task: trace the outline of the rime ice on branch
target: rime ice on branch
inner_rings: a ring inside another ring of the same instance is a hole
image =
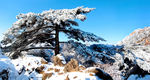
[[[5,49],[7,49],[7,51],[11,52],[11,56],[14,57],[18,56],[22,51],[26,51],[32,49],[54,49],[55,51],[55,55],[58,54],[59,54],[59,32],[61,32],[65,33],[68,37],[68,38],[72,38],[76,40],[80,40],[86,42],[84,41],[99,42],[101,39],[101,41],[105,41],[104,39],[95,35],[94,34],[82,31],[83,30],[73,28],[72,26],[78,26],[78,23],[74,20],[78,19],[82,21],[83,21],[87,18],[86,17],[84,14],[88,13],[93,10],[95,9],[93,8],[88,8],[78,7],[74,9],[70,9],[54,10],[53,9],[46,11],[41,12],[43,13],[32,13],[32,12],[25,14],[19,14],[17,17],[18,21],[16,21],[13,25],[5,34],[4,38],[2,42],[3,46],[5,46]],[[35,47],[36,42],[37,43],[46,43],[47,45],[48,46],[40,47]]]

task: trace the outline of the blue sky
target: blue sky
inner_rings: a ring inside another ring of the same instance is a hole
[[[70,8],[75,8],[79,6],[83,6],[92,8],[96,8],[97,9],[91,12],[92,13],[87,14],[87,20],[83,22],[79,22],[79,28],[85,31],[94,33],[97,35],[102,37],[108,41],[105,43],[115,43],[121,40],[126,36],[132,32],[134,30],[138,28],[142,28],[145,27],[150,26],[150,1],[148,0],[1,0],[0,3],[0,38],[1,40],[2,33],[6,32],[6,30],[12,26],[12,22],[13,24],[16,20],[15,16],[19,14],[20,13],[25,13],[32,12],[39,13],[43,11],[43,10],[56,9]],[[63,35],[61,39],[65,39]]]

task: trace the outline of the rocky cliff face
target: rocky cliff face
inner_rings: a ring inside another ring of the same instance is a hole
[[[146,27],[142,29],[138,29],[133,32],[128,36],[125,38],[119,43],[117,44],[125,46],[124,47],[124,51],[125,49],[124,53],[125,57],[130,58],[128,59],[135,63],[138,63],[136,64],[144,70],[149,71],[150,71],[150,66],[149,68],[150,64],[150,27]]]
[[[149,75],[150,73],[150,27],[146,27],[142,29],[138,29],[134,31],[129,35],[123,39],[123,40],[118,43],[118,45],[123,45],[124,49],[123,47],[124,51],[123,52],[124,54],[124,63],[123,65],[124,69],[122,69],[125,77],[127,77],[124,79],[127,79],[130,75],[137,74],[141,76]],[[133,78],[129,79],[131,80]]]

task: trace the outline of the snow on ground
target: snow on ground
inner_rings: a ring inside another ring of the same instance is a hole
[[[96,76],[93,74],[82,73],[84,72],[80,73],[82,72],[70,72],[72,73],[68,73],[63,75],[57,75],[53,76],[50,78],[48,79],[51,80],[67,80],[67,78],[71,80],[103,80],[101,79],[100,79]],[[90,77],[90,75],[91,75],[91,76]]]
[[[18,75],[17,71],[14,66],[11,62],[11,61],[8,57],[1,55],[0,56],[0,80],[4,80],[4,79],[8,80],[12,80],[16,79]]]
[[[19,76],[17,79],[18,80],[26,80],[30,79],[37,80],[68,80],[66,79],[75,80],[101,80],[97,75],[96,77],[95,73],[91,72],[86,72],[86,70],[75,71],[71,72],[65,72],[64,69],[66,67],[62,66],[62,67],[54,65],[53,63],[49,62],[49,63],[44,60],[44,59],[40,57],[30,56],[32,55],[29,55],[25,56],[25,57],[14,60],[12,60],[12,62],[15,66],[20,75]],[[58,57],[61,57],[63,60],[62,56],[59,55]]]

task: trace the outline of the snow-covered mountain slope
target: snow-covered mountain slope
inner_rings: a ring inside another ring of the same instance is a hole
[[[123,45],[127,45],[125,46],[130,45],[150,45],[150,27],[146,27],[142,29],[137,29],[131,33],[131,34],[126,37],[121,41],[117,44]]]
[[[124,53],[124,64],[122,65],[122,69],[125,77],[127,78],[131,75],[133,76],[131,77],[136,77],[132,75],[132,74],[136,75],[137,74],[141,76],[148,75],[150,75],[150,50],[149,46],[150,48],[150,42],[149,44],[150,38],[149,39],[150,35],[150,27],[146,27],[142,29],[138,29],[133,32],[128,36],[123,39],[123,40],[118,43],[118,45],[122,45],[124,50],[125,51],[121,51]],[[143,80],[139,78],[138,78],[137,80]],[[129,80],[133,79],[132,78],[130,79]]]
[[[111,75],[113,79],[121,80],[122,76],[121,75],[121,71],[119,71],[120,66],[117,65],[122,64],[123,64],[124,59],[123,58],[122,48],[124,47],[120,46],[108,45],[100,44],[96,44],[89,46],[87,46],[83,44],[76,42],[70,41],[67,43],[62,44],[61,54],[64,55],[65,59],[70,60],[72,58],[76,59],[77,60],[82,64],[87,67],[94,66],[99,67],[107,73]]]
[[[122,80],[129,78],[131,74],[142,76],[141,79],[145,75],[150,75],[150,62],[150,58],[149,39],[150,41],[149,37],[150,27],[145,27],[147,28],[136,30],[124,39],[117,45],[119,46],[109,45],[105,45],[101,44],[97,45],[86,46],[83,44],[75,42],[70,42],[62,45],[62,49],[61,51],[65,58],[69,59],[74,58],[76,59],[83,64],[87,66],[97,66],[104,70],[104,71],[108,73],[112,76],[114,80],[119,80],[124,79]]]
[[[126,57],[130,60],[135,64],[139,65],[138,66],[144,70],[148,71],[149,72],[150,70],[150,66],[149,68],[150,64],[150,47],[149,49],[150,45],[150,41],[149,43],[150,39],[150,27],[146,27],[142,29],[138,29],[133,32],[128,36],[122,40],[122,41],[117,44],[125,46],[124,47],[124,51],[125,49],[124,53],[125,57]]]
[[[86,46],[85,44],[77,43],[79,42],[70,41],[67,43],[65,43],[61,45],[61,54],[64,55],[64,56],[66,60],[71,60],[69,59],[73,58],[77,60],[81,63],[86,65],[86,63],[88,63],[90,61],[96,63],[102,63],[100,64],[109,63],[113,63],[115,60],[113,55],[115,55],[117,53],[121,54],[120,51],[117,50],[121,50],[120,48],[122,47],[120,46],[104,45],[101,44],[99,45]],[[91,63],[90,64],[91,66]]]

